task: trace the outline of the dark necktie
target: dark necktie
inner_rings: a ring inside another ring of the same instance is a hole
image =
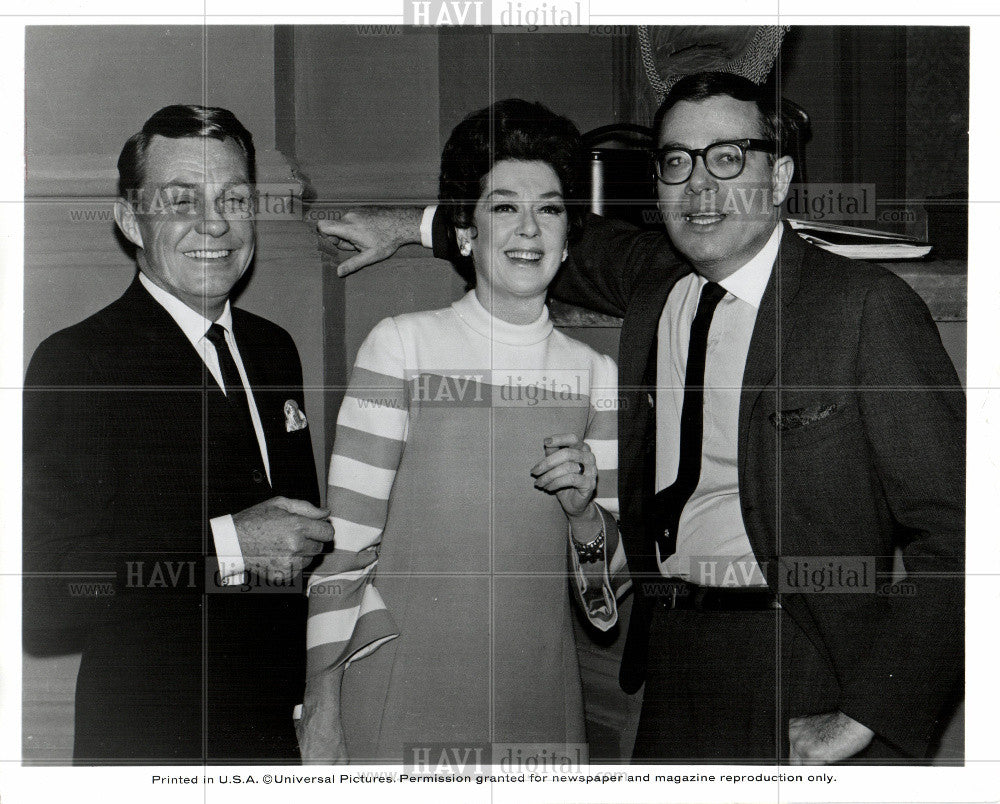
[[[677,477],[672,485],[655,494],[650,519],[653,537],[658,547],[661,561],[676,552],[677,528],[682,510],[697,486],[700,476],[703,446],[704,382],[707,341],[713,315],[718,304],[726,293],[725,289],[715,283],[709,282],[703,287],[690,333],[681,418],[679,457]]]
[[[254,443],[258,442],[249,409],[249,401],[240,375],[225,338],[225,329],[217,323],[213,323],[206,333],[205,337],[215,347],[227,397],[227,403],[243,427],[248,428],[248,433],[253,434]]]

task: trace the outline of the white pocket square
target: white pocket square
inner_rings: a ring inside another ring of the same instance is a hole
[[[295,400],[289,399],[284,404],[284,408],[286,432],[292,432],[304,429],[308,426],[306,415],[299,407]]]

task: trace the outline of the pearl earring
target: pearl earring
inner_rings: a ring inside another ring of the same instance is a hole
[[[472,250],[471,243],[467,241],[463,241],[460,245],[460,254],[465,257],[470,256]]]

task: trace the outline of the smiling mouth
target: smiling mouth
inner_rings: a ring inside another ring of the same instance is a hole
[[[535,250],[509,250],[504,252],[509,259],[517,261],[530,262],[537,262],[541,260],[544,252]]]
[[[233,252],[230,250],[198,250],[194,251],[184,252],[184,256],[194,259],[205,260],[223,259],[229,256]]]
[[[688,214],[684,216],[684,220],[688,223],[698,226],[707,226],[723,221],[727,216],[724,214],[718,213],[699,212]]]

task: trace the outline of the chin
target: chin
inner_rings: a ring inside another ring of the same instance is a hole
[[[690,260],[697,261],[713,260],[718,258],[722,249],[715,244],[698,237],[682,237],[674,238],[675,247]]]

